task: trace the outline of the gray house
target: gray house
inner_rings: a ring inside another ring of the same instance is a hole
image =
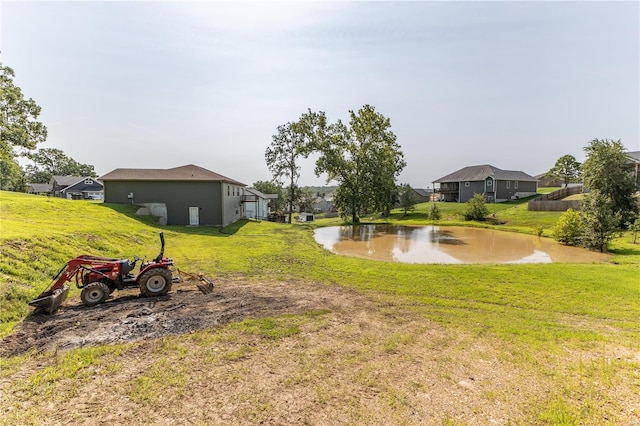
[[[168,225],[208,225],[227,226],[243,217],[243,199],[245,184],[239,182],[195,165],[187,165],[168,169],[116,169],[99,178],[104,183],[105,203],[130,204],[148,208],[153,215],[164,217]]]
[[[465,202],[472,198],[475,193],[484,194],[488,202],[498,202],[530,196],[537,193],[538,183],[537,179],[521,171],[503,170],[490,165],[479,165],[466,167],[434,181],[434,188],[436,188],[435,184],[439,184],[439,189],[435,190],[439,193],[439,200],[444,201]]]
[[[70,176],[53,176],[50,181],[51,190],[51,194],[56,197],[71,199],[103,199],[103,185],[99,181],[92,177]]]

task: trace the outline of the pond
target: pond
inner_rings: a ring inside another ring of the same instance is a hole
[[[538,263],[582,263],[603,262],[609,260],[609,255],[574,247],[564,246],[551,239],[516,233],[476,228],[425,226],[359,225],[320,228],[316,229],[314,235],[317,242],[334,253],[349,256],[406,263],[453,264]]]

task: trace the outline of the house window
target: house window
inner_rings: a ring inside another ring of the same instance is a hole
[[[84,182],[84,184],[89,185],[93,184],[93,180],[91,179],[86,179]]]
[[[506,181],[506,188],[509,189],[510,189],[510,183],[511,183],[510,181]]]
[[[518,189],[518,181],[515,181],[514,184],[514,189]]]
[[[230,196],[230,187],[228,184],[227,189],[227,195]]]
[[[465,182],[465,187],[469,187],[470,186],[470,182]]]
[[[492,179],[489,179],[487,182],[487,186],[490,187],[491,187],[493,182]]]

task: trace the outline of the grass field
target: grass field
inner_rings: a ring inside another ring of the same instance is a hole
[[[257,316],[241,322],[143,342],[77,348],[52,354],[35,352],[0,359],[0,421],[4,424],[38,424],[53,417],[56,423],[86,423],[88,419],[130,423],[143,417],[149,423],[180,422],[187,417],[196,424],[461,424],[640,424],[640,245],[632,245],[630,234],[622,234],[611,244],[612,261],[607,264],[485,265],[409,265],[342,257],[326,252],[313,240],[312,228],[340,223],[339,219],[320,219],[311,225],[242,221],[227,228],[158,226],[148,218],[135,217],[131,207],[47,198],[2,192],[0,196],[0,335],[9,335],[29,312],[26,302],[43,290],[63,263],[82,253],[117,257],[154,256],[158,250],[157,231],[165,232],[166,252],[183,270],[200,271],[222,283],[265,286],[265,291],[283,285],[326,294],[333,307],[274,317]],[[439,203],[442,213],[441,225],[486,227],[549,236],[560,213],[527,212],[525,202],[489,205],[491,217],[488,222],[470,223],[462,220],[463,204]],[[388,218],[363,218],[369,222],[427,225],[430,204],[424,203],[407,216],[396,210]],[[81,399],[98,385],[103,390],[80,404],[71,404],[71,395]],[[107,408],[119,403],[118,417]],[[57,418],[53,406],[67,410]],[[78,299],[78,290],[73,289],[69,299]]]

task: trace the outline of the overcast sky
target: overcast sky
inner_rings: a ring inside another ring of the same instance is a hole
[[[271,179],[263,156],[278,125],[298,119],[306,110],[325,111],[330,121],[348,121],[348,112],[369,103],[390,120],[408,164],[398,180],[418,188],[430,187],[432,181],[467,165],[490,164],[502,169],[521,170],[532,175],[547,171],[561,155],[570,154],[583,161],[583,148],[594,138],[620,139],[630,151],[640,150],[640,2],[294,2],[1,2],[1,61],[16,71],[15,83],[42,107],[41,119],[50,131],[43,148],[57,148],[78,161],[93,165],[100,176],[116,168],[170,168],[192,163],[248,184]],[[315,177],[311,160],[303,164],[301,185],[323,185],[324,179]]]

